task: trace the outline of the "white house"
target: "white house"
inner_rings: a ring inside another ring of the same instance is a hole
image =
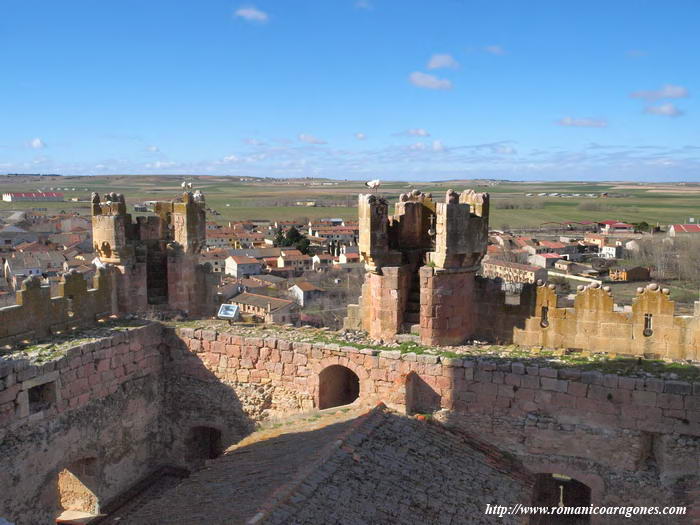
[[[289,292],[296,302],[302,307],[314,298],[325,292],[326,291],[307,281],[302,281],[289,288]]]
[[[602,247],[599,254],[601,258],[610,259],[614,259],[621,258],[623,254],[624,248],[620,245],[607,245]]]
[[[257,259],[242,255],[237,255],[235,256],[230,256],[226,259],[225,266],[225,272],[227,275],[231,275],[237,278],[247,277],[247,276],[260,274],[262,269],[262,265]]]

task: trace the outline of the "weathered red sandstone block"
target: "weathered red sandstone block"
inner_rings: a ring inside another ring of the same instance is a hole
[[[654,407],[656,406],[657,396],[656,392],[643,391],[639,391],[635,390],[632,394],[632,398],[634,403],[645,406]]]
[[[238,345],[230,344],[226,344],[225,346],[226,354],[230,357],[235,357],[237,358],[241,356],[241,347]]]
[[[242,382],[248,382],[250,377],[250,371],[245,369],[239,369],[240,370],[237,370],[236,378],[237,376],[237,381]]]
[[[663,409],[669,409],[684,410],[684,401],[682,395],[674,394],[658,394],[657,399],[656,406]]]
[[[386,370],[379,368],[375,368],[377,369],[372,369],[370,372],[370,378],[374,380],[386,380]]]
[[[498,392],[498,385],[491,383],[484,383],[478,382],[473,384],[469,387],[471,391],[476,392],[479,397],[480,402],[483,401],[483,397],[493,397],[497,396]]]
[[[523,375],[522,378],[522,386],[527,388],[538,389],[540,388],[540,377],[536,375]]]
[[[201,341],[198,339],[191,339],[187,341],[187,345],[190,350],[195,353],[200,352],[202,348]]]
[[[499,384],[498,387],[498,395],[503,397],[514,398],[515,396],[515,390],[512,385],[503,384]]]
[[[195,336],[195,330],[192,328],[180,328],[175,332],[182,338],[194,338]]]
[[[0,392],[0,404],[12,402],[17,398],[17,394],[20,390],[20,386],[17,384],[11,386]]]
[[[201,335],[201,339],[207,341],[215,341],[216,339],[216,331],[212,330],[202,330]]]
[[[307,355],[298,353],[294,353],[293,356],[293,360],[292,362],[297,365],[306,365],[308,361]],[[347,357],[345,360],[344,366],[347,366]]]
[[[101,381],[101,378],[99,374],[95,373],[94,373],[89,376],[88,377],[88,382],[90,387],[94,390],[96,386],[100,385]]]
[[[245,344],[253,346],[262,347],[264,344],[263,339],[258,337],[246,337],[245,340]]]
[[[252,345],[247,345],[242,347],[242,357],[247,358],[255,362],[259,357],[260,351],[260,347]]]
[[[226,344],[220,341],[211,341],[209,347],[211,352],[219,354],[225,353],[226,349]]]
[[[575,408],[579,410],[592,413],[611,414],[619,414],[620,410],[619,406],[609,402],[602,402],[587,398],[579,397],[575,397]]]
[[[504,382],[506,385],[519,386],[522,384],[522,377],[521,375],[513,374],[506,374],[504,378]]]
[[[280,354],[280,359],[282,363],[292,363],[294,358],[294,353],[291,351],[281,351]]]

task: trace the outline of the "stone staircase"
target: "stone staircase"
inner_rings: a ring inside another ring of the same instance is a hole
[[[262,519],[261,509],[274,507],[277,501],[289,495],[296,486],[295,480],[300,481],[335,451],[345,435],[361,424],[368,411],[366,407],[352,405],[297,415],[284,420],[272,421],[227,450],[223,456],[208,462],[204,468],[192,474],[173,488],[155,496],[148,502],[122,514],[111,515],[108,523],[138,525],[154,525],[158,524],[181,525],[199,523],[230,525],[256,523]]]
[[[420,283],[418,274],[414,273],[412,280],[404,317],[404,333],[416,335],[420,333]]]

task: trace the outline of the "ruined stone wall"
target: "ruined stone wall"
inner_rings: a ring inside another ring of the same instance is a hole
[[[74,271],[64,274],[58,286],[59,296],[51,297],[49,286],[41,286],[41,280],[36,276],[25,280],[17,294],[17,304],[0,308],[0,345],[12,344],[17,341],[37,339],[91,325],[97,321],[116,312],[114,296],[117,273],[114,268],[100,268],[93,279],[94,288],[89,289],[83,276]]]
[[[20,525],[48,523],[56,508],[56,479],[60,470],[80,459],[97,458],[98,468],[92,485],[101,505],[162,464],[188,466],[187,436],[192,428],[202,426],[221,430],[223,447],[240,439],[259,420],[283,416],[318,407],[321,372],[331,365],[346,367],[358,376],[360,402],[383,402],[395,409],[412,413],[431,413],[447,427],[472,440],[511,455],[515,466],[530,474],[555,472],[573,477],[591,487],[593,505],[686,505],[698,480],[700,449],[700,383],[621,376],[571,368],[545,368],[527,360],[513,362],[468,358],[463,359],[288,341],[280,338],[244,337],[234,333],[188,328],[170,329],[154,324],[76,347],[59,360],[33,367],[20,363],[0,366],[0,515]],[[54,383],[54,395],[49,387],[31,393],[32,388]]]
[[[0,515],[19,525],[40,525],[52,523],[59,510],[58,476],[62,470],[82,460],[90,459],[95,461],[94,475],[84,477],[82,472],[73,472],[97,497],[100,504],[104,504],[157,467],[163,443],[159,438],[162,396],[161,326],[149,325],[93,342],[81,344],[69,350],[63,358],[40,365],[29,365],[25,360],[0,363]]]
[[[242,387],[236,393],[201,367],[199,376],[180,374],[170,363],[178,363],[178,342],[170,339],[162,326],[154,323],[69,348],[61,358],[39,365],[31,365],[25,360],[0,362],[0,516],[18,525],[49,525],[60,512],[60,500],[77,499],[71,490],[59,492],[58,475],[66,469],[90,490],[98,508],[104,508],[137,482],[164,466],[195,468],[201,465],[202,458],[193,458],[190,449],[193,428],[212,428],[220,431],[222,448],[237,441],[251,431],[254,418],[262,413],[266,400],[258,391],[259,386]],[[86,460],[91,464],[90,473],[77,467]],[[63,478],[73,478],[64,472]]]
[[[580,286],[572,308],[558,308],[555,289],[542,283],[537,289],[532,312],[521,327],[515,327],[513,331],[513,342],[528,346],[541,346],[553,348],[568,348],[598,352],[604,352],[681,360],[700,360],[700,317],[675,316],[675,304],[669,297],[669,291],[654,284],[639,289],[629,312],[615,311],[613,296],[608,287],[601,288],[597,283],[587,287]]]
[[[360,382],[360,397],[366,401],[383,401],[395,408],[412,412],[434,412],[445,425],[512,454],[532,473],[559,473],[576,478],[591,487],[594,505],[684,505],[689,498],[685,488],[698,482],[700,443],[700,383],[627,377],[575,369],[542,368],[526,361],[497,363],[483,360],[446,358],[319,344],[293,343],[278,339],[256,339],[204,330],[181,329],[179,333],[184,343],[212,373],[238,391],[258,384],[274,403],[265,415],[273,416],[319,405],[319,373],[330,365],[343,365],[357,374]]]

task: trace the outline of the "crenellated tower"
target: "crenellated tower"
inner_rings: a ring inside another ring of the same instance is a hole
[[[393,340],[397,334],[409,332],[419,333],[425,344],[453,345],[461,343],[473,336],[476,322],[474,287],[474,276],[486,251],[488,232],[489,194],[466,190],[460,194],[452,190],[447,191],[444,202],[436,202],[431,195],[415,190],[400,196],[393,215],[389,215],[387,200],[373,195],[360,195],[358,207],[360,235],[359,244],[360,254],[367,271],[360,304],[350,307],[346,327],[363,327],[374,339]]]
[[[205,245],[206,227],[206,206],[204,196],[200,191],[183,193],[180,199],[172,201],[159,201],[154,204],[154,215],[137,217],[135,222],[127,211],[124,195],[107,193],[102,201],[96,192],[92,196],[93,234],[95,250],[101,262],[115,265],[120,274],[118,293],[119,310],[124,312],[143,311],[151,309],[172,309],[195,313],[210,313],[218,276],[206,276],[212,273],[204,266],[199,264],[199,255]]]

